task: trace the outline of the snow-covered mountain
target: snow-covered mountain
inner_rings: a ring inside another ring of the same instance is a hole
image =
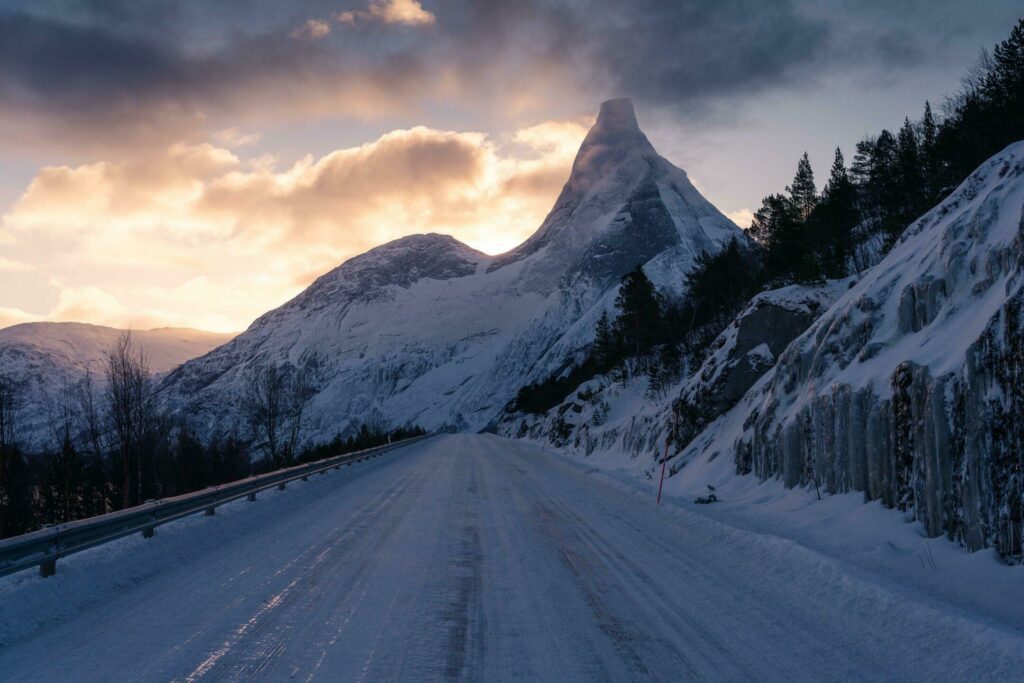
[[[714,251],[743,233],[697,192],[683,172],[658,155],[638,126],[630,100],[607,101],[580,148],[570,176],[550,214],[533,237],[506,254],[491,258],[445,235],[416,235],[391,242],[350,260],[318,279],[297,298],[257,319],[248,330],[228,344],[173,371],[160,389],[165,404],[194,417],[198,427],[209,429],[238,419],[240,401],[255,370],[270,364],[310,368],[317,394],[307,412],[306,435],[321,439],[366,422],[390,425],[415,423],[426,428],[481,429],[490,423],[521,386],[559,372],[576,360],[593,338],[594,322],[610,304],[622,275],[640,263],[657,286],[670,293],[680,293],[697,254]]]
[[[864,491],[865,498],[913,512],[932,536],[944,533],[973,549],[994,546],[1007,555],[1019,556],[1024,538],[1024,200],[1024,144],[1012,144],[982,165],[947,199],[908,228],[900,242],[782,353],[778,362],[735,407],[696,438],[680,456],[686,473],[722,455],[734,460],[737,472],[781,478],[787,486],[812,484],[827,492]]]
[[[82,323],[61,322],[23,323],[0,330],[0,376],[16,385],[22,398],[19,411],[20,436],[30,448],[37,446],[48,437],[48,406],[56,401],[60,392],[82,379],[87,371],[92,372],[98,384],[103,382],[104,358],[107,351],[125,330]],[[135,341],[145,353],[151,372],[164,374],[186,361],[206,353],[231,339],[233,335],[208,332],[184,328],[161,328],[131,332]]]

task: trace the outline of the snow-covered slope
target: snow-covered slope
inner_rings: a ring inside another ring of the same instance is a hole
[[[702,364],[692,373],[656,392],[650,392],[648,376],[642,375],[621,381],[606,375],[592,378],[581,385],[560,404],[542,415],[505,414],[497,429],[502,435],[547,443],[585,457],[596,457],[614,469],[623,468],[622,457],[639,458],[638,468],[652,467],[661,455],[668,428],[674,428],[674,443],[686,445],[701,429],[734,405],[763,373],[774,365],[777,356],[851,285],[848,279],[813,285],[794,285],[757,294],[736,318],[712,343]]]
[[[787,486],[813,484],[828,492],[856,490],[891,507],[912,510],[932,536],[944,532],[973,549],[993,545],[1006,555],[1020,555],[1024,520],[1024,322],[1021,309],[1024,286],[1024,143],[1015,143],[983,164],[946,200],[911,226],[893,250],[784,351],[778,362],[733,409],[696,438],[684,453],[682,474],[719,455],[734,459],[738,472],[781,478]]]
[[[0,329],[0,376],[17,385],[21,399],[19,414],[19,435],[29,447],[36,447],[49,436],[47,424],[48,405],[56,401],[64,387],[74,385],[90,370],[99,384],[103,381],[103,360],[106,352],[123,333],[120,329],[80,323],[39,322],[22,324]],[[153,373],[165,373],[186,361],[206,353],[231,339],[233,335],[182,328],[162,328],[132,332],[133,338],[145,352],[150,369]]]
[[[641,263],[658,286],[671,293],[680,291],[697,254],[715,250],[742,232],[695,191],[684,172],[658,156],[638,126],[629,100],[604,102],[596,122],[580,148],[572,173],[553,209],[536,234],[511,252],[492,258],[444,235],[418,235],[394,241],[350,260],[318,279],[300,296],[263,316],[231,343],[170,373],[160,392],[164,403],[194,417],[200,429],[238,420],[239,403],[255,370],[269,364],[310,367],[317,392],[307,413],[306,436],[324,438],[366,422],[392,425],[415,423],[432,430],[444,427],[475,430],[488,425],[522,385],[548,376],[574,362],[593,337],[594,322],[610,303],[622,274]]]

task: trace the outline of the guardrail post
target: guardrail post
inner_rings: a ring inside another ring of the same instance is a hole
[[[40,571],[40,576],[44,578],[52,576],[56,573],[56,556],[54,558],[43,562],[39,565]],[[56,550],[57,544],[55,540],[51,543],[51,549]],[[54,524],[44,524],[41,528],[52,528]]]
[[[206,508],[204,512],[205,516],[214,516],[215,514],[215,506],[211,506]]]
[[[302,481],[308,481],[308,474],[304,475],[301,478]]]
[[[142,534],[143,538],[150,538],[154,536],[155,532],[155,524],[153,525],[147,526],[142,529]],[[144,503],[153,503],[156,501],[152,499],[147,499]],[[151,521],[156,521],[155,516],[151,516]]]
[[[254,491],[250,491],[247,496],[247,500],[250,502],[255,502],[256,500],[256,492]]]
[[[326,471],[328,470],[322,469],[318,471],[318,475],[322,475],[326,474]]]
[[[282,482],[277,485],[278,490],[285,490],[286,486],[286,482]]]

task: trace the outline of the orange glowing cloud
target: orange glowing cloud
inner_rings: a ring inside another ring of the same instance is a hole
[[[57,301],[35,315],[0,303],[0,326],[30,319],[70,320],[142,327],[162,325],[189,326],[219,331],[238,331],[264,311],[289,299],[318,275],[350,257],[383,242],[413,233],[438,232],[450,234],[485,252],[500,253],[523,241],[540,223],[568,175],[575,151],[586,132],[588,120],[549,121],[498,139],[476,132],[443,131],[424,127],[392,131],[367,144],[302,159],[284,168],[266,157],[248,159],[215,144],[178,144],[131,160],[43,168],[3,219],[2,230],[19,250],[19,262],[30,261],[37,272],[49,276]]]
[[[418,0],[371,0],[367,10],[359,11],[347,11],[339,13],[335,17],[339,22],[347,24],[354,24],[360,21],[380,21],[386,23],[392,23],[410,25],[426,25],[433,24],[436,19],[435,15],[424,9]]]

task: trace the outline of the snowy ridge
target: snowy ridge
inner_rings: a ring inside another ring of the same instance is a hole
[[[752,472],[761,478],[780,477],[787,486],[811,484],[833,493],[856,490],[891,507],[912,510],[931,536],[946,533],[973,549],[992,545],[1008,555],[1021,552],[1021,516],[1019,464],[1024,444],[1024,336],[1021,315],[1024,275],[1024,143],[1015,143],[982,165],[945,201],[909,227],[895,248],[784,351],[775,367],[760,380],[736,407],[694,440],[683,454],[683,463],[729,454],[740,473]]]
[[[387,426],[415,423],[428,429],[480,430],[492,422],[521,386],[557,373],[577,361],[592,340],[595,320],[611,303],[621,275],[643,263],[657,286],[669,293],[680,290],[697,254],[714,251],[742,232],[696,192],[684,173],[657,155],[639,128],[628,99],[606,102],[580,150],[562,195],[536,234],[515,250],[498,257],[488,257],[445,235],[419,235],[398,240],[351,259],[320,279],[292,301],[262,316],[243,334],[214,353],[186,364],[167,377],[159,393],[164,404],[194,418],[199,429],[211,430],[238,421],[241,398],[254,369],[270,364],[310,367],[317,392],[308,412],[307,437],[324,439],[367,422]]]

